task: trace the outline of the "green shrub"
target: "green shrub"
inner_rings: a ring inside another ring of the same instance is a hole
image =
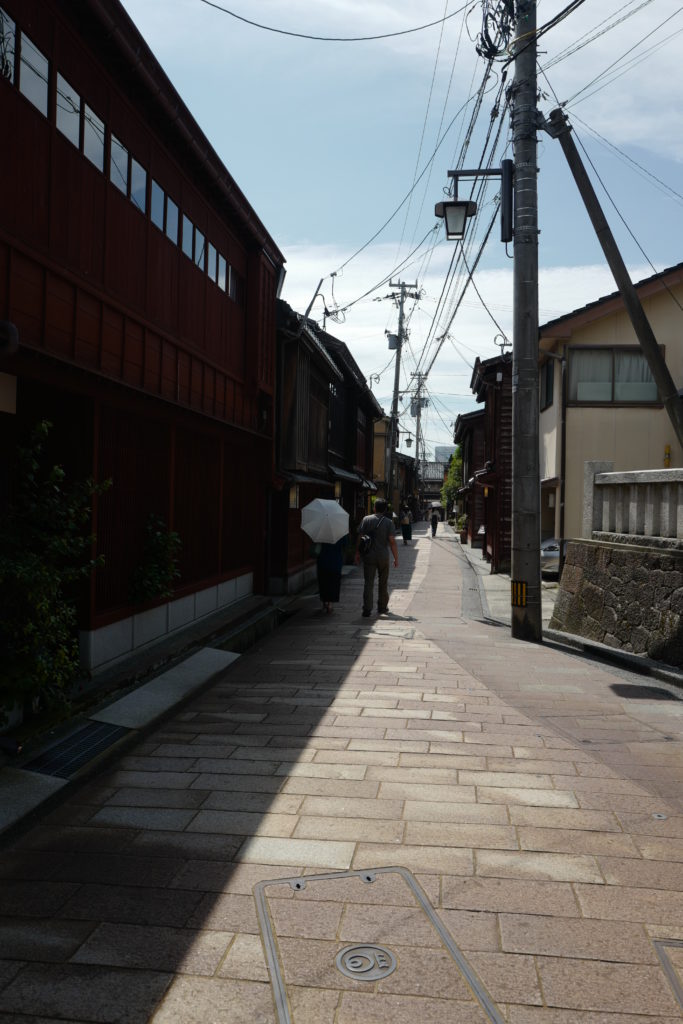
[[[179,535],[175,532],[169,531],[163,518],[156,514],[150,514],[146,523],[144,551],[141,563],[134,571],[131,578],[130,594],[133,604],[142,604],[161,598],[172,596],[174,581],[180,578],[178,560],[182,545]]]
[[[37,701],[44,707],[68,702],[67,689],[80,670],[75,599],[77,581],[86,579],[104,560],[90,557],[95,537],[90,531],[92,497],[107,490],[112,481],[97,485],[92,479],[68,484],[62,466],[44,466],[44,445],[52,425],[42,420],[34,428],[26,445],[18,447],[16,454],[16,485],[14,495],[6,508],[0,511],[0,707],[10,706],[16,701],[29,706]]]

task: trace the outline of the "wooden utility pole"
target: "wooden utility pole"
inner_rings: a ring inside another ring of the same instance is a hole
[[[388,499],[391,503],[393,511],[396,511],[399,503],[400,495],[396,496],[398,489],[397,458],[398,428],[398,404],[399,396],[401,352],[404,339],[404,306],[406,297],[418,298],[417,284],[409,285],[404,282],[396,282],[390,281],[390,287],[400,289],[393,296],[399,307],[399,314],[394,383],[391,414],[390,433],[390,457],[388,491]],[[412,288],[413,292],[408,291]]]
[[[550,135],[559,139],[562,149],[622,298],[641,348],[658,389],[660,397],[666,409],[679,442],[683,447],[683,403],[666,363],[603,212],[571,134],[571,128],[562,109],[554,109],[543,125]]]
[[[538,236],[537,153],[536,0],[515,0],[515,38],[512,44],[515,66],[511,111],[514,161],[514,266],[512,395],[513,471],[511,575],[511,628],[513,637],[540,643],[542,636],[540,549],[540,482],[538,360]]]

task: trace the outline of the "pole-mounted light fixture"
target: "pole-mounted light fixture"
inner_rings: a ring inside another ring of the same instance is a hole
[[[435,216],[444,218],[447,240],[462,240],[465,234],[468,218],[474,216],[477,209],[476,202],[469,200],[457,200],[440,202],[435,205]]]
[[[512,219],[513,215],[513,160],[504,159],[499,170],[489,168],[451,170],[447,173],[454,183],[453,200],[436,203],[434,215],[445,220],[446,239],[459,241],[464,238],[468,218],[476,215],[477,207],[473,200],[458,200],[458,180],[463,178],[499,177],[501,181],[501,241],[506,242],[512,241],[513,233]]]

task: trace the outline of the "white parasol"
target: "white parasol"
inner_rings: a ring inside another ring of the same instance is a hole
[[[349,515],[337,501],[329,499],[315,498],[301,510],[301,529],[316,543],[334,543],[349,533]]]

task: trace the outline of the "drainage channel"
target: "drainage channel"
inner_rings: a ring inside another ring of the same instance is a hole
[[[36,758],[22,766],[24,770],[60,778],[70,779],[85,765],[115,743],[131,730],[125,727],[99,722],[91,722],[47,749]]]
[[[411,872],[401,867],[383,867],[371,869],[265,880],[255,884],[254,894],[279,1024],[297,1024],[293,989],[310,988],[331,992],[327,1018],[320,1017],[317,1024],[333,1024],[340,997],[352,999],[356,1010],[367,1019],[385,1019],[383,1001],[390,1000],[393,1007],[405,996],[407,1006],[415,1006],[415,997],[443,1001],[444,1021],[458,1008],[470,1012],[478,1006],[491,1024],[505,1024],[501,1013]]]

